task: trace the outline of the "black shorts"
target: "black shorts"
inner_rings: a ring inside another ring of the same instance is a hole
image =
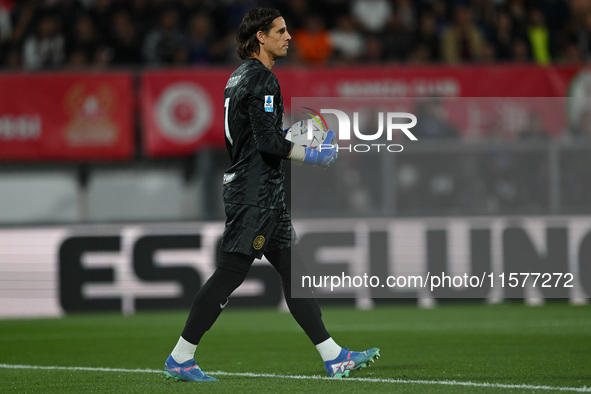
[[[221,245],[222,252],[236,252],[260,259],[266,251],[271,251],[291,247],[295,237],[289,213],[285,207],[281,209],[271,209],[241,204],[225,204],[227,218]]]

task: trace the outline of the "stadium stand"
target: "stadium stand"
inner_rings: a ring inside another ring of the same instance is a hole
[[[347,56],[347,60],[358,63],[371,62],[510,62],[531,61],[543,64],[587,60],[591,54],[590,36],[591,26],[590,5],[584,1],[542,0],[538,1],[508,0],[461,1],[457,0],[351,0],[243,1],[125,0],[3,0],[0,4],[0,63],[7,69],[30,69],[83,68],[147,64],[164,66],[198,64],[232,64],[238,60],[233,51],[233,37],[244,10],[260,4],[280,8],[293,32],[323,27],[323,39],[334,37],[335,43],[325,42],[319,56],[294,56],[286,62],[318,63],[317,57],[332,63],[339,63],[345,54],[337,36],[347,18],[363,43],[366,51],[360,56]]]

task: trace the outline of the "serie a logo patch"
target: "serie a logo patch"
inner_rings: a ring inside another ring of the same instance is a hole
[[[265,95],[264,106],[265,112],[273,112],[273,100],[274,96],[272,95]]]
[[[256,250],[260,250],[263,246],[265,242],[265,240],[264,236],[260,235],[256,237],[253,242],[253,248]]]

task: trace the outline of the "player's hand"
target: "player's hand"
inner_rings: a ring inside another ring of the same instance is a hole
[[[330,166],[335,161],[338,156],[338,147],[335,133],[331,130],[329,130],[325,139],[322,144],[315,149],[306,148],[306,153],[303,163],[311,165],[326,168]]]

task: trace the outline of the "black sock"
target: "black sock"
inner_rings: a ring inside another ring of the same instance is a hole
[[[191,307],[182,335],[184,339],[193,344],[198,344],[205,332],[209,330],[221,313],[227,302],[230,295],[244,280],[253,259],[247,256],[227,253],[223,254],[223,260],[214,273],[199,291],[196,296]],[[230,263],[230,269],[223,263]]]
[[[265,253],[265,256],[275,268],[281,277],[285,299],[291,314],[310,339],[315,346],[331,337],[328,333],[322,320],[322,314],[316,299],[310,290],[309,298],[291,298],[291,273],[292,251],[290,248]],[[296,264],[303,264],[303,261],[296,261]]]

